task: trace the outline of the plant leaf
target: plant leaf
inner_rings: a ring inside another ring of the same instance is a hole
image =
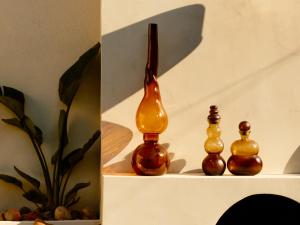
[[[82,148],[84,152],[87,152],[94,143],[99,137],[100,136],[100,132],[98,129],[88,141]]]
[[[28,200],[32,202],[42,204],[47,203],[48,199],[46,195],[40,192],[33,189],[29,190],[29,191],[24,193],[23,196],[24,197]]]
[[[65,124],[67,119],[67,115],[65,110],[60,110],[59,121],[58,127],[59,133],[59,149],[63,150],[63,148],[69,143],[68,138],[66,126],[63,125]],[[52,157],[51,162],[53,164],[55,164],[58,158],[59,151],[58,149]]]
[[[40,182],[36,179],[25,173],[20,170],[15,166],[14,167],[14,168],[18,174],[30,183],[37,189],[39,189],[40,185]]]
[[[59,83],[59,96],[61,101],[69,107],[78,89],[85,70],[85,69],[90,62],[98,53],[100,47],[100,43],[98,43],[84,53],[61,77]]]
[[[75,201],[76,201],[77,194],[79,190],[87,187],[90,185],[90,182],[86,183],[79,183],[77,184],[71,189],[70,190],[66,195],[65,197],[64,204],[66,206]]]
[[[21,189],[23,189],[23,185],[21,181],[16,178],[15,177],[3,174],[0,174],[0,179],[6,182],[14,185],[20,188]]]
[[[71,152],[63,159],[62,164],[61,175],[65,175],[67,171],[68,171],[72,168],[79,162],[83,159],[85,154],[100,136],[100,132],[98,129],[93,135],[88,141],[88,142],[84,144],[82,148],[80,148],[76,149]]]
[[[61,173],[60,173],[62,176],[66,174],[66,172],[74,166],[80,161],[84,158],[84,153],[82,148],[77,148],[79,149],[76,149],[71,152],[63,159],[62,164]]]
[[[67,205],[64,206],[67,208],[68,208],[72,206],[80,201],[80,197],[77,197],[79,198],[75,199]]]
[[[21,92],[13,88],[12,88],[4,86],[1,88],[3,88],[0,94],[0,102],[3,104],[17,115],[19,119],[22,119],[24,115],[24,107],[25,101],[24,94]]]
[[[32,135],[39,145],[41,145],[43,142],[43,138],[41,129],[34,125],[34,124],[30,118],[26,116],[24,116],[23,121],[22,120],[24,128],[28,128],[24,130],[27,130]]]
[[[16,118],[12,118],[10,119],[2,119],[2,121],[6,123],[19,128],[23,130],[23,127],[20,121],[21,120],[19,120]]]
[[[18,102],[24,106],[25,100],[24,94],[20,91],[14,88],[9,87],[5,86],[3,86],[3,93],[2,91],[3,96],[7,96],[17,100]],[[24,110],[24,107],[23,108]]]
[[[27,128],[27,130],[25,129],[23,124],[16,118],[6,119],[2,119],[2,121],[8,124],[12,125],[21,129],[24,131],[26,131],[30,130],[30,132],[33,136],[39,145],[41,145],[43,141],[43,136],[42,132],[40,128],[34,125],[33,124],[31,120],[26,115],[23,119],[23,121],[27,121],[24,123],[26,123],[25,125]]]

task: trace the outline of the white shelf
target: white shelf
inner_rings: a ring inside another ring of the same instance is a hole
[[[244,198],[250,195],[257,194],[275,194],[285,196],[300,202],[300,175],[279,174],[275,175],[237,176],[228,175],[220,176],[207,176],[196,174],[168,174],[161,176],[156,176],[148,177],[131,174],[106,174],[102,176],[104,181],[103,218],[103,225],[123,225],[126,220],[126,224],[135,225],[215,225],[224,212],[235,203]]]

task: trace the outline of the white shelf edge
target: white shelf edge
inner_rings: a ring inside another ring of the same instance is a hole
[[[300,174],[260,174],[253,176],[239,176],[226,174],[221,176],[208,176],[201,174],[167,174],[160,176],[139,176],[132,173],[111,173],[107,174],[103,174],[103,176],[108,178],[135,179],[170,179],[174,178],[179,179],[187,179],[185,178],[192,179],[300,179]]]

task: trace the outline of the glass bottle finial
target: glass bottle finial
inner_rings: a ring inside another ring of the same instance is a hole
[[[212,105],[211,107],[210,105],[210,110],[208,118],[209,127],[207,129],[207,133],[208,137],[204,145],[205,150],[208,154],[202,162],[202,166],[203,172],[207,175],[221,175],[225,172],[226,165],[225,161],[220,154],[223,150],[224,146],[223,142],[220,137],[221,135],[221,130],[219,126],[220,120],[221,118],[218,111],[218,107],[214,105]]]
[[[257,143],[249,138],[251,130],[250,123],[246,121],[242,121],[239,125],[239,131],[241,138],[240,140],[236,140],[231,146],[231,152],[232,154],[228,160],[227,165],[230,172],[235,175],[253,175],[257,174],[261,171],[263,164],[261,159],[258,155],[259,151],[259,147]]]
[[[160,175],[166,173],[169,165],[169,159],[166,147],[158,143],[159,135],[161,133],[167,128],[168,122],[168,118],[166,113],[162,104],[159,87],[157,80],[158,62],[158,35],[157,24],[149,24],[148,29],[148,58],[145,70],[144,89],[144,96],[138,108],[136,115],[136,126],[143,135],[144,143],[138,146],[133,153],[132,162],[132,166],[135,172],[139,175]]]

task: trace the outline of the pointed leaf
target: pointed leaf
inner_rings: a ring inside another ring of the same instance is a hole
[[[8,108],[17,115],[17,117],[21,119],[24,115],[24,112],[23,112],[19,103],[19,102],[12,98],[5,96],[0,96],[0,102]]]
[[[74,205],[80,201],[80,197],[79,197],[75,199],[67,205],[64,207],[68,208]]]
[[[12,111],[17,115],[19,119],[22,119],[24,115],[24,105],[25,101],[24,94],[16,89],[4,86],[3,86],[1,91],[0,102],[10,109]]]
[[[23,185],[21,181],[16,178],[15,177],[3,174],[0,174],[0,179],[6,182],[14,185],[20,188],[21,189],[23,189]]]
[[[75,149],[64,158],[62,164],[61,175],[65,175],[67,171],[68,171],[72,168],[79,162],[83,159],[85,154],[100,136],[100,132],[98,129],[82,148]]]
[[[74,201],[76,200],[77,194],[79,190],[87,187],[90,185],[90,182],[86,183],[79,183],[77,184],[66,194],[64,202],[64,205],[68,205]]]
[[[41,145],[43,142],[42,131],[36,126],[34,124],[30,118],[26,116],[24,116],[23,121],[22,120],[23,124],[23,125],[30,134],[32,135],[39,145]]]
[[[99,137],[100,136],[100,132],[98,129],[88,141],[82,148],[84,151],[85,152],[87,152],[94,143]]]
[[[2,119],[2,121],[6,123],[22,129],[23,131],[23,127],[20,121],[21,120],[19,120],[16,118],[12,118],[10,119]]]
[[[98,53],[100,46],[99,42],[97,44],[84,53],[61,77],[59,83],[59,94],[61,101],[67,105],[69,107],[79,87],[84,71],[87,66],[91,61]]]
[[[67,117],[66,111],[62,110],[60,110],[59,121],[58,127],[59,137],[59,147],[58,149],[52,157],[51,162],[53,164],[55,164],[58,158],[59,152],[60,151],[62,151],[64,147],[68,144],[68,139],[66,123]]]
[[[42,204],[47,203],[48,199],[46,195],[40,192],[33,189],[23,194],[23,198],[24,197],[28,200],[35,203]]]
[[[14,167],[14,168],[18,174],[30,183],[37,189],[39,189],[40,185],[40,182],[36,179],[25,173],[20,170],[15,166]]]
[[[20,91],[14,88],[9,87],[5,86],[3,86],[3,96],[7,96],[12,98],[18,101],[23,107],[24,110],[24,108],[25,98],[23,93]]]
[[[74,166],[80,161],[84,158],[84,152],[82,148],[79,148],[74,150],[70,153],[63,159],[62,164],[61,174],[62,176],[66,174],[66,172]]]

